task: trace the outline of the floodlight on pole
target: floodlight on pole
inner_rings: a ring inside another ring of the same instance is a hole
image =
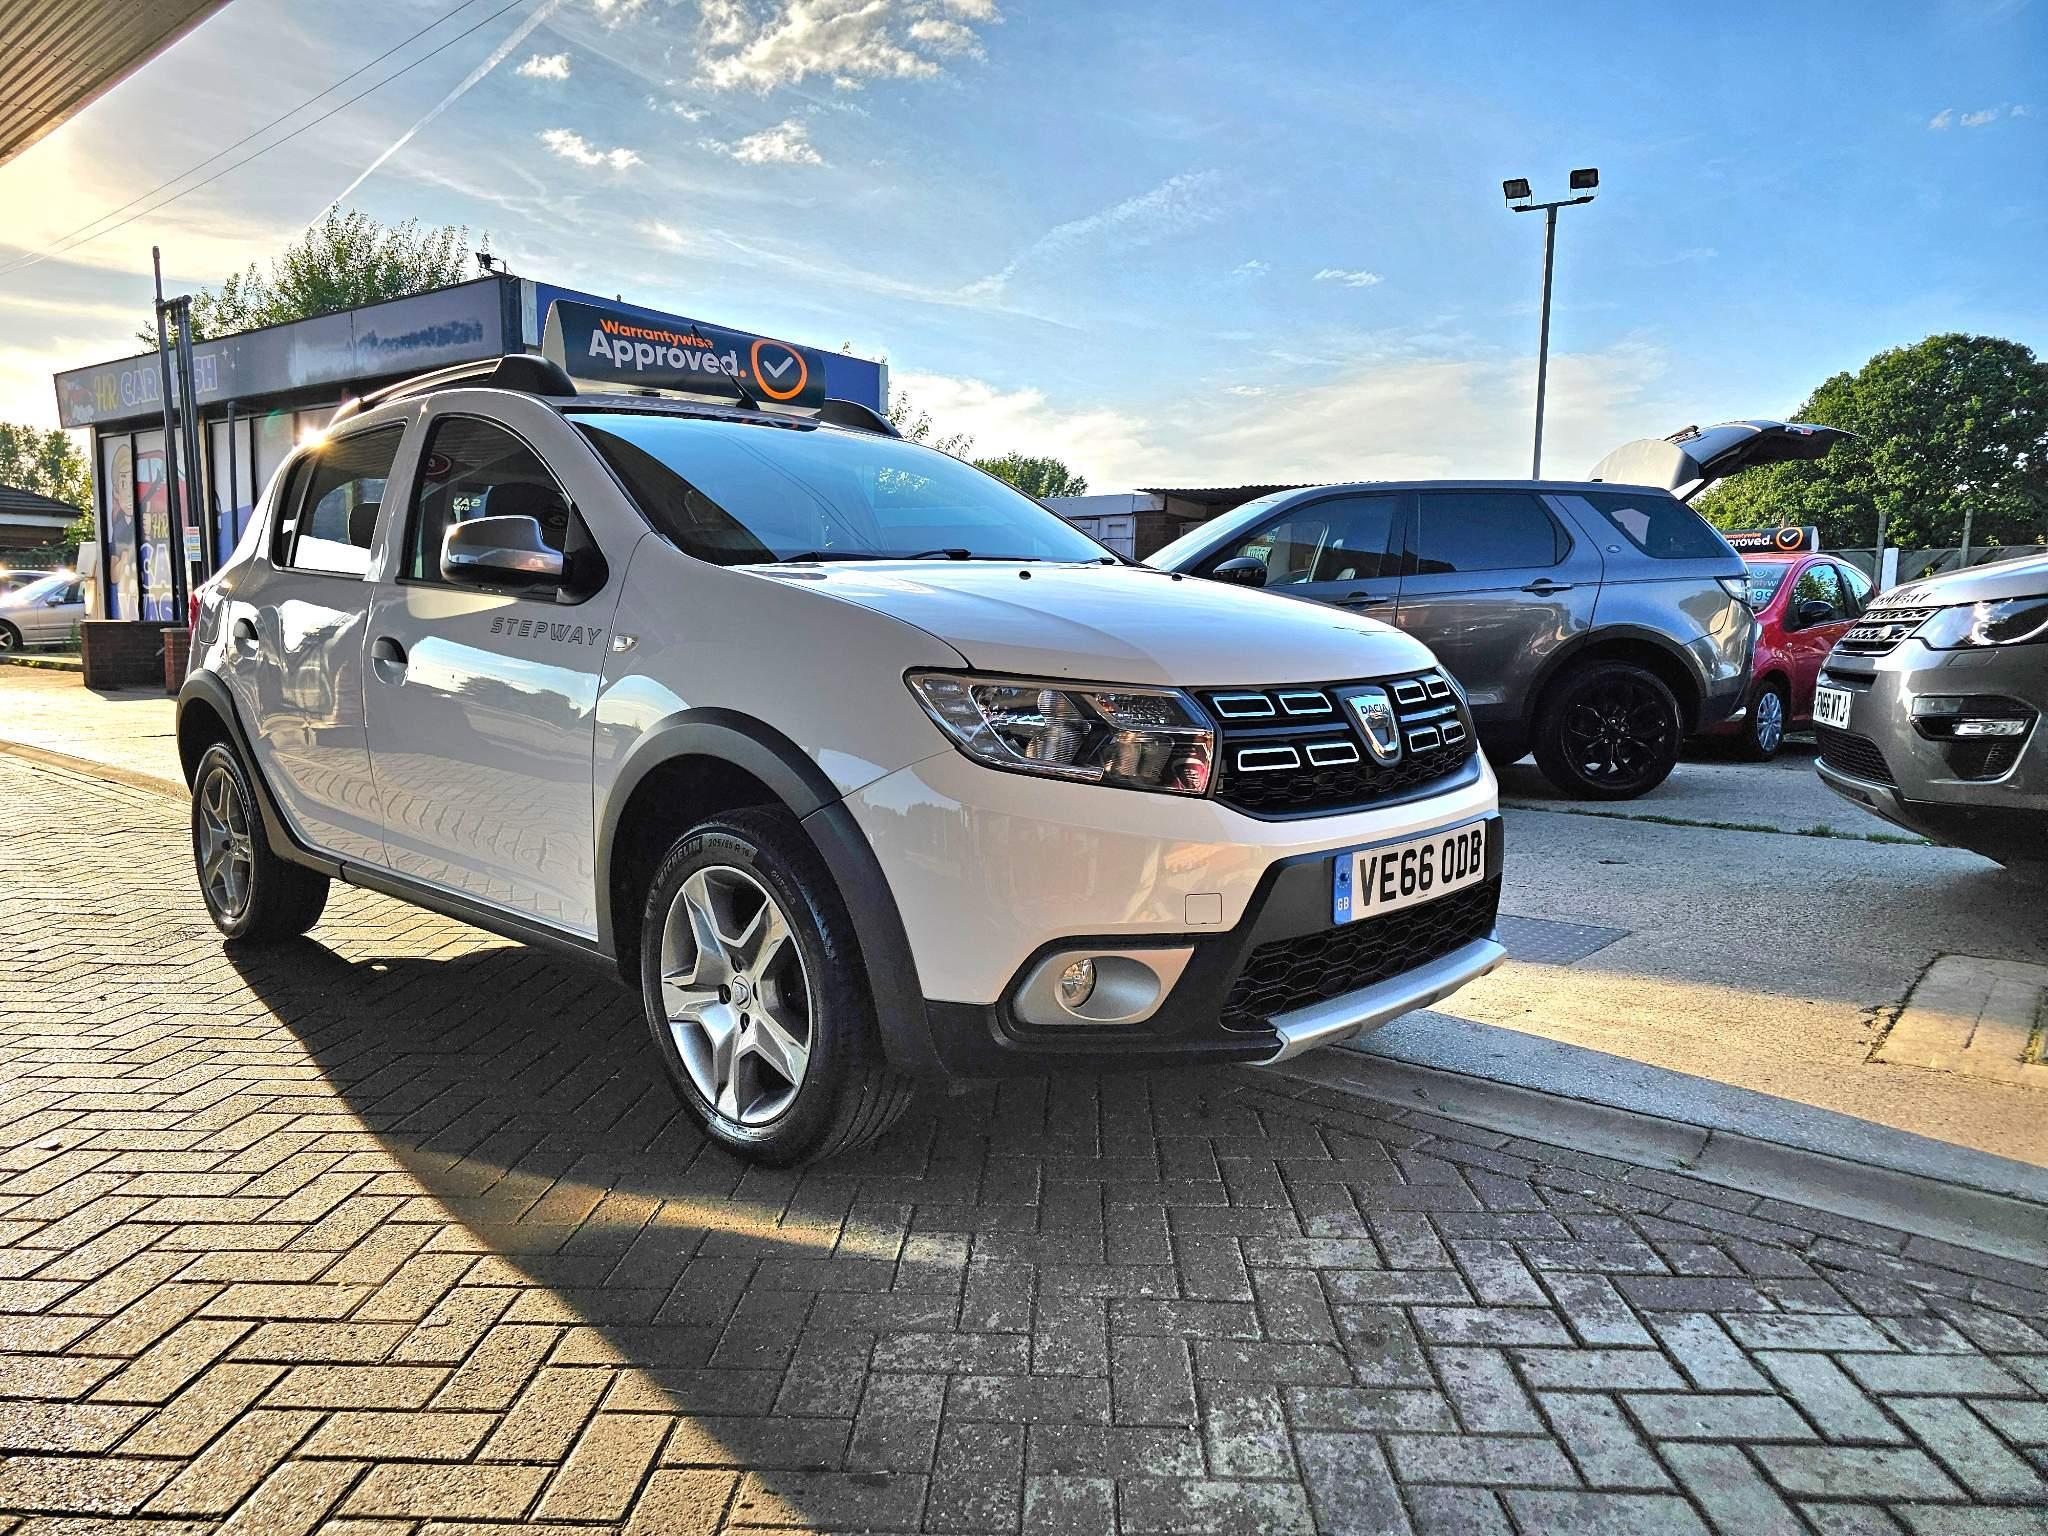
[[[1569,176],[1569,188],[1577,195],[1541,203],[1534,201],[1530,183],[1525,177],[1503,181],[1503,192],[1512,212],[1545,211],[1546,219],[1533,454],[1531,477],[1541,479],[1542,445],[1547,373],[1547,361],[1557,209],[1593,201],[1600,180],[1597,168],[1572,169]]]

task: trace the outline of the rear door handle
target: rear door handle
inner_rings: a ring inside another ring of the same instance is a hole
[[[1522,587],[1523,592],[1541,595],[1547,595],[1571,590],[1574,584],[1570,583],[1559,583],[1546,579],[1540,579]]]
[[[1397,600],[1392,596],[1377,596],[1361,592],[1345,594],[1340,601],[1345,606],[1361,607],[1391,605]]]
[[[233,641],[237,647],[246,650],[254,648],[258,642],[258,632],[252,620],[247,617],[238,617],[233,622],[231,629]]]
[[[395,682],[402,681],[407,661],[407,652],[400,642],[390,636],[379,636],[372,643],[371,658],[374,669],[388,681]]]

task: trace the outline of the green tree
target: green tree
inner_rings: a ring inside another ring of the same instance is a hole
[[[213,290],[203,290],[192,297],[194,341],[402,297],[459,282],[473,275],[469,230],[458,226],[422,227],[416,219],[385,226],[363,212],[333,209],[273,258],[267,275],[254,263]],[[158,343],[153,326],[137,334],[152,349]]]
[[[49,496],[84,511],[92,503],[92,479],[88,459],[69,432],[59,429],[41,429],[13,423],[0,423],[0,484]]]
[[[916,406],[907,394],[899,393],[887,408],[886,417],[905,440],[934,448],[957,458],[965,459],[971,450],[973,441],[971,434],[962,432],[940,435],[930,414]]]
[[[2048,542],[2048,366],[2023,344],[2000,338],[1947,334],[1879,353],[1854,374],[1840,373],[1820,384],[1795,417],[1856,433],[1819,461],[1780,464],[1747,471],[1711,489],[1694,504],[1718,528],[1815,523],[1829,547],[1869,547],[1883,515],[1886,543],[1910,549],[1959,545],[1968,526],[1971,546]]]
[[[972,460],[976,467],[1011,484],[1028,495],[1038,498],[1087,494],[1087,480],[1072,471],[1065,462],[1055,457],[1026,455],[1013,452],[1002,456]]]

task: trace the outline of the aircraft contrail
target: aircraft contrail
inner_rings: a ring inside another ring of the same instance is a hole
[[[561,0],[543,0],[542,4],[512,31],[488,57],[386,149],[345,188],[308,221],[309,226],[343,201],[426,126],[492,72],[538,26],[559,7]]]

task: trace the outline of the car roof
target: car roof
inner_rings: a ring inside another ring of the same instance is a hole
[[[1399,479],[1340,482],[1306,486],[1281,494],[1285,497],[1319,495],[1337,492],[1362,492],[1470,490],[1519,490],[1540,493],[1572,492],[1648,492],[1668,497],[1672,494],[1662,487],[1650,485],[1632,485],[1598,481],[1550,479],[1473,479],[1434,478],[1430,479]]]

